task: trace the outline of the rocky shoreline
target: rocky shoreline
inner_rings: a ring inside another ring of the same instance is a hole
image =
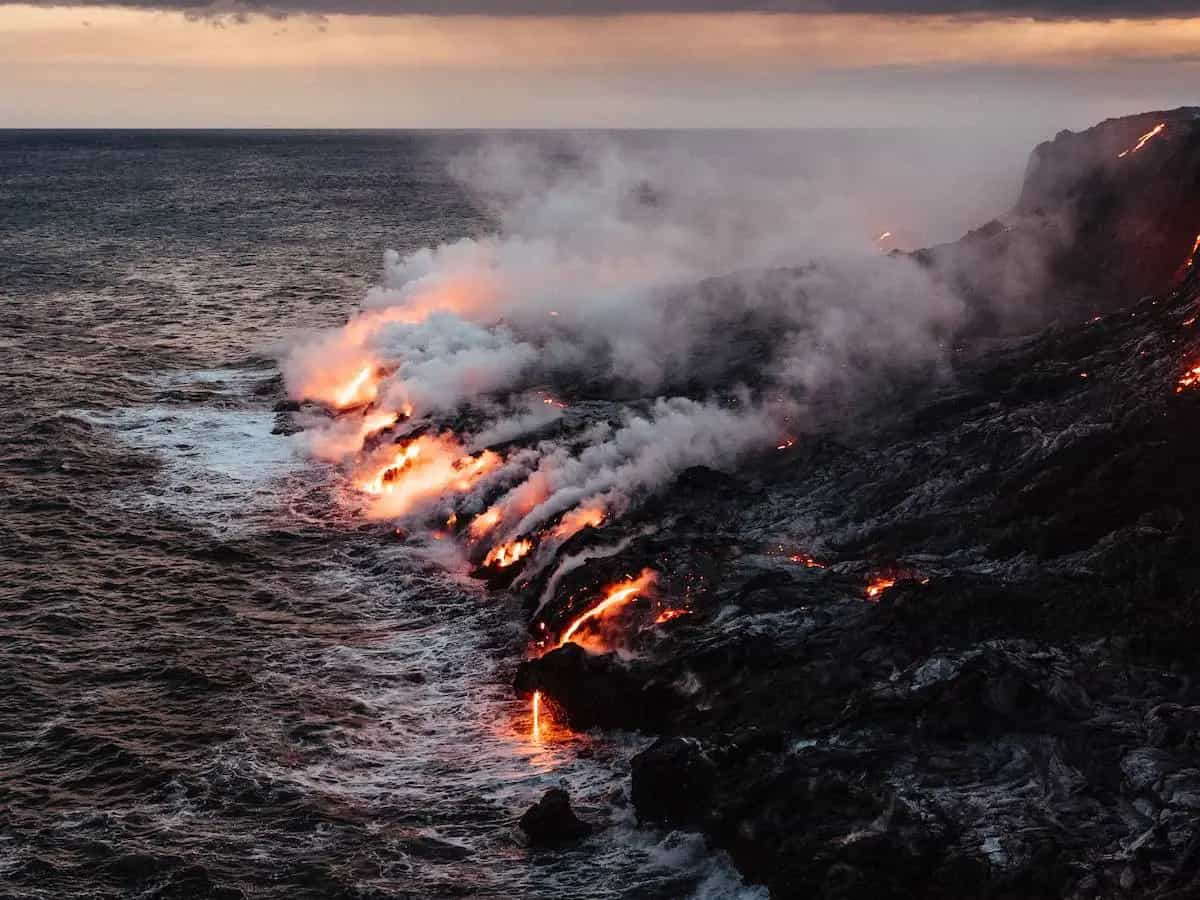
[[[1139,171],[1148,188],[1121,171],[1096,189],[1097,167],[1154,115],[1108,123],[1086,136],[1066,135],[1036,152],[1019,219],[965,239],[973,256],[990,240],[997,264],[1026,222],[1050,215],[1035,196],[1069,198],[1079,238],[1052,281],[1070,301],[1041,311],[1047,331],[989,349],[980,341],[956,355],[952,379],[915,385],[905,396],[841,419],[730,475],[694,468],[623,520],[577,533],[557,554],[580,559],[542,607],[549,571],[514,585],[531,610],[531,634],[558,633],[577,591],[646,570],[658,573],[656,590],[621,614],[620,643],[600,653],[567,643],[521,665],[514,688],[526,698],[536,691],[571,729],[616,728],[644,732],[649,746],[633,759],[630,793],[642,822],[700,831],[775,898],[1012,898],[1185,897],[1200,892],[1200,670],[1193,651],[1200,632],[1200,395],[1186,380],[1200,358],[1200,265],[1177,253],[1170,266],[1141,255],[1118,273],[1123,204],[1096,202],[1097,190],[1164,196],[1181,169],[1193,179],[1159,224],[1154,249],[1183,247],[1200,227],[1200,134],[1193,111],[1179,111],[1177,145]],[[1126,290],[1140,278],[1161,288],[1131,305]],[[1082,145],[1088,148],[1083,170],[1059,164]],[[1095,269],[1080,281],[1071,271],[1091,251]],[[983,322],[1001,299],[976,298]],[[941,247],[928,260],[960,253]],[[1126,239],[1143,241],[1149,225]]]

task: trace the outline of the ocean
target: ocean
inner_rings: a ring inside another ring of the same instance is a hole
[[[0,393],[0,895],[6,898],[725,897],[744,891],[735,875],[694,836],[637,829],[623,794],[628,757],[646,740],[623,735],[531,744],[528,711],[509,686],[525,640],[519,610],[407,550],[383,528],[339,515],[323,471],[273,430],[278,389],[276,350],[300,330],[342,323],[377,276],[383,249],[407,250],[486,230],[490,225],[447,174],[446,159],[478,138],[451,133],[0,133]],[[607,824],[604,832],[574,850],[548,853],[527,849],[514,822],[547,788],[567,785],[582,815]]]
[[[527,642],[524,613],[505,592],[490,592],[338,502],[329,464],[312,460],[278,426],[281,354],[303,334],[344,323],[379,279],[385,249],[404,255],[497,228],[449,165],[490,137],[474,133],[340,132],[0,132],[0,582],[0,898],[482,898],[762,898],[696,836],[637,827],[627,796],[629,758],[650,739],[632,734],[574,735],[552,742],[530,741],[530,711],[510,687]],[[768,141],[763,167],[790,165],[801,148],[869,196],[878,228],[902,216],[912,237],[945,238],[1018,182],[1024,153],[931,169],[921,152],[899,154],[877,134],[821,134]],[[528,848],[515,821],[548,787],[567,786],[580,815],[605,827],[577,847],[549,852]],[[742,135],[708,135],[706,147],[736,164],[746,153]],[[893,178],[865,184],[853,162],[896,159]],[[627,137],[636,142],[684,140],[668,134]]]

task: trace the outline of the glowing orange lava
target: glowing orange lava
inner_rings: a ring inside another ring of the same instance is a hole
[[[605,521],[605,511],[599,507],[581,507],[566,514],[550,533],[550,539],[565,541],[586,527],[599,527]]]
[[[671,608],[662,611],[655,619],[655,624],[662,624],[683,616],[692,614],[692,610],[679,608]]]
[[[391,459],[375,471],[374,475],[360,482],[358,487],[366,493],[375,494],[390,493],[394,488],[396,482],[402,472],[414,464],[421,454],[421,446],[419,442],[414,441],[407,444],[401,444],[392,448]]]
[[[633,601],[653,583],[657,574],[646,568],[638,578],[611,586],[606,590],[604,598],[597,604],[576,618],[563,633],[559,640],[558,646],[562,646],[571,641],[576,632],[586,623],[628,603]]]
[[[499,522],[501,517],[501,510],[497,507],[493,506],[475,518],[469,527],[469,533],[472,538],[479,538],[491,531]]]
[[[787,438],[775,448],[779,451],[782,451],[788,449],[793,446],[796,442],[794,438]]]
[[[1180,378],[1177,384],[1175,393],[1182,394],[1185,390],[1200,386],[1200,363],[1188,369]]]
[[[1200,234],[1198,234],[1195,239],[1192,250],[1185,268],[1190,269],[1196,264],[1198,255],[1200,255]]]
[[[375,366],[368,364],[362,368],[350,382],[335,395],[335,405],[342,409],[360,405],[367,403],[374,399],[377,388],[373,377],[375,373]]]
[[[868,599],[875,600],[879,598],[883,592],[895,586],[897,580],[891,577],[875,576],[869,583],[866,589],[866,595]]]
[[[535,691],[532,696],[531,723],[531,740],[536,743],[541,741],[542,734],[541,729],[541,691]]]
[[[1119,154],[1117,158],[1124,158],[1130,155],[1135,154],[1145,147],[1150,141],[1166,130],[1167,126],[1166,123],[1160,123],[1150,131],[1141,136],[1137,143],[1134,146]]]
[[[444,434],[437,436],[424,435],[409,441],[380,449],[367,458],[356,473],[355,483],[359,490],[378,498],[369,513],[373,518],[386,518],[406,515],[419,505],[449,494],[468,492],[481,477],[502,463],[499,456],[487,450],[475,458],[467,454],[452,435]]]
[[[822,569],[827,568],[825,564],[816,560],[812,557],[805,554],[794,554],[789,557],[790,561],[800,564],[808,568],[813,568]]]
[[[485,567],[493,565],[502,568],[510,566],[524,557],[534,548],[531,540],[523,539],[493,547],[486,556],[484,562]]]

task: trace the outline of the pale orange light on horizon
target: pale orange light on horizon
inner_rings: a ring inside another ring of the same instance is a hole
[[[360,16],[294,17],[281,21],[258,17],[222,28],[178,14],[117,8],[0,5],[0,65],[136,65],[230,69],[377,69],[436,68],[516,71],[596,68],[619,65],[658,70],[666,68],[758,69],[781,66],[794,71],[929,65],[1036,65],[1079,68],[1107,61],[1191,58],[1200,46],[1200,19],[1069,21],[974,17],[753,13],[641,14],[596,17]]]

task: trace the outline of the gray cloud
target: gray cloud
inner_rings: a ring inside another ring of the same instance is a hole
[[[876,13],[902,15],[938,14],[998,16],[1028,16],[1046,19],[1097,19],[1195,16],[1199,13],[1196,0],[114,0],[69,0],[65,3],[32,0],[34,6],[104,6],[179,11],[198,16],[241,16],[255,14],[274,16],[353,14],[395,15],[416,14],[450,16],[475,14],[490,15],[601,15],[646,12],[687,12]]]

